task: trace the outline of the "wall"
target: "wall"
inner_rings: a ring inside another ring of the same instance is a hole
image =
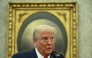
[[[92,56],[92,42],[91,44],[92,38],[92,5],[91,7],[92,3],[92,0],[0,0],[0,58],[6,58],[6,53],[7,47],[6,49],[7,39],[7,28],[8,20],[7,22],[8,18],[7,20],[8,16],[8,2],[70,2],[77,1],[78,3],[78,19],[79,17],[78,22],[78,44],[79,42],[78,47],[79,50],[78,53],[79,56],[77,57],[82,58],[92,58],[91,54]]]

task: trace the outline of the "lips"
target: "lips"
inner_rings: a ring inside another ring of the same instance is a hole
[[[47,48],[48,51],[51,51],[53,49],[51,48]]]

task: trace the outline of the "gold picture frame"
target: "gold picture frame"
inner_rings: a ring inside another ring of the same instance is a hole
[[[8,36],[7,43],[7,58],[10,58],[14,55],[13,54],[17,53],[17,52],[22,50],[21,47],[22,49],[21,45],[23,45],[19,42],[22,42],[23,39],[19,39],[23,37],[24,38],[22,35],[25,35],[26,33],[25,34],[23,33],[27,27],[25,26],[32,25],[31,29],[33,30],[36,27],[34,27],[36,23],[36,26],[40,24],[40,23],[45,24],[49,24],[53,26],[53,25],[57,25],[56,27],[58,26],[60,32],[62,28],[63,31],[60,33],[64,34],[62,35],[64,39],[63,39],[64,41],[62,42],[65,42],[60,44],[64,46],[63,47],[62,49],[66,49],[64,51],[62,50],[64,53],[66,57],[67,58],[78,58],[78,31],[77,27],[78,29],[77,23],[78,25],[78,11],[77,6],[78,6],[77,2],[67,2],[55,3],[51,2],[53,3],[9,3],[8,10],[9,8],[8,13],[9,13],[8,20],[8,34],[7,38]],[[35,22],[35,23],[33,22],[34,20]],[[58,48],[58,43],[57,46]],[[28,32],[27,30],[26,32]],[[58,34],[57,36],[59,36]],[[38,20],[40,21],[37,21]]]

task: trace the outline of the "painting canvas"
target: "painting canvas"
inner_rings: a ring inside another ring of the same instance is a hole
[[[13,54],[24,51],[26,51],[30,50],[34,48],[33,39],[33,32],[36,27],[42,24],[44,24],[52,26],[56,28],[57,30],[55,46],[54,50],[60,52],[62,52],[65,56],[67,58],[78,58],[78,53],[77,55],[78,47],[78,40],[77,42],[78,37],[77,22],[78,24],[77,11],[77,2],[69,2],[65,3],[66,2],[62,3],[9,3],[9,7],[8,5],[9,10],[8,25],[8,35],[7,44],[8,42],[7,49],[8,47],[7,52],[7,58],[11,58]]]

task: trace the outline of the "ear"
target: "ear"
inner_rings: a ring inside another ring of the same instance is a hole
[[[35,46],[37,46],[37,40],[33,40]]]

